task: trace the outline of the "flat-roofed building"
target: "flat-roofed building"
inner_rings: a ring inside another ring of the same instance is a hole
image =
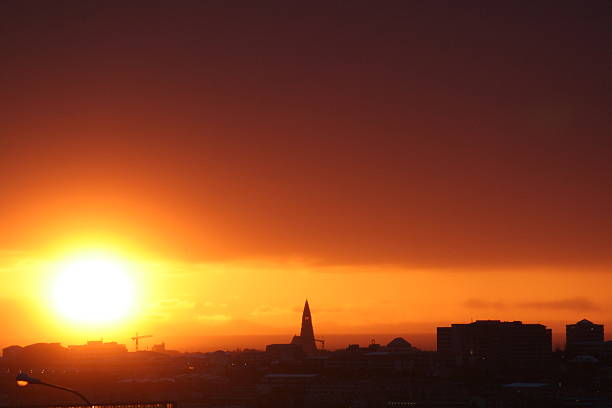
[[[526,368],[534,368],[543,366],[549,361],[552,351],[552,331],[541,324],[524,324],[520,321],[504,322],[497,320],[480,320],[467,324],[453,324],[449,327],[439,327],[437,331],[438,351],[443,360],[455,365],[465,365],[469,364],[486,365],[493,367]]]

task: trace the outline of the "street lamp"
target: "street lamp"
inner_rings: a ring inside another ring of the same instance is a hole
[[[69,388],[64,387],[48,383],[36,378],[30,377],[26,372],[20,372],[16,377],[17,385],[23,387],[24,387],[30,384],[35,384],[42,385],[70,392],[78,396],[89,406],[93,406],[93,404],[84,396],[80,393],[76,391]]]

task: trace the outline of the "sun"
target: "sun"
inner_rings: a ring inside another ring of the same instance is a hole
[[[60,265],[57,276],[52,287],[52,301],[57,312],[65,318],[76,323],[87,324],[101,324],[115,322],[125,317],[130,312],[134,302],[134,286],[127,272],[125,264],[117,260],[108,258],[80,258],[65,262]]]

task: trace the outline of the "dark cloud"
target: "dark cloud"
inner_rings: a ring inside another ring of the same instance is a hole
[[[155,253],[194,260],[217,260],[265,257],[314,259],[326,265],[399,264],[413,267],[454,268],[561,266],[565,268],[612,266],[612,218],[610,94],[610,2],[575,2],[555,5],[481,2],[475,4],[391,2],[375,7],[369,2],[261,6],[215,6],[207,2],[161,3],[155,7],[67,1],[63,5],[14,2],[3,8],[2,48],[7,56],[0,69],[1,100],[0,177],[1,194],[0,209],[0,248],[33,248],[67,237],[86,235],[127,240]]]
[[[490,301],[479,299],[473,298],[465,301],[464,304],[465,307],[473,309],[501,309],[505,307],[505,305],[503,302],[495,301]]]
[[[576,310],[593,311],[600,310],[599,306],[593,302],[583,297],[575,297],[577,298],[572,298],[544,301],[531,301],[508,304],[498,301],[493,301],[476,298],[472,298],[465,301],[463,305],[468,308],[475,309],[503,309],[507,307],[511,307],[529,309],[540,309],[551,310],[555,309],[560,310]]]
[[[519,303],[516,306],[523,308],[538,309],[544,309],[548,310],[553,309],[579,311],[593,311],[600,310],[600,306],[585,298],[577,297],[575,298],[563,299],[548,301],[535,301]]]

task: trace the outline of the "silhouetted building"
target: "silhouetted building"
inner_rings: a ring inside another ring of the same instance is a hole
[[[595,324],[585,318],[575,324],[566,325],[566,351],[571,354],[578,354],[597,355],[602,352],[604,341],[604,325],[599,324]]]
[[[8,360],[12,360],[16,359],[20,355],[23,350],[23,347],[17,345],[13,345],[3,349],[3,353],[2,355],[3,359]]]
[[[166,347],[165,342],[161,342],[163,343],[153,345],[151,351],[157,353],[168,355],[178,355],[181,353],[177,350],[172,350],[166,349]]]
[[[586,342],[604,342],[604,325],[599,324],[595,324],[585,318],[575,324],[569,325],[566,326],[566,340],[568,345],[575,343]]]
[[[418,373],[422,374],[431,372],[432,352],[425,353],[414,347],[402,337],[397,337],[384,346],[377,344],[374,340],[366,347],[361,347],[357,344],[351,344],[345,349],[337,350],[327,354],[324,367],[332,372],[343,375],[347,374],[351,375],[355,373],[383,374],[396,373],[413,374]]]
[[[115,342],[109,342],[105,343],[102,341],[89,341],[84,345],[72,345],[68,346],[72,357],[82,360],[94,360],[104,358],[104,359],[113,358],[119,358],[123,356],[127,353],[127,347],[123,344],[119,344]]]
[[[500,387],[494,398],[497,404],[494,406],[505,407],[549,407],[558,406],[555,402],[558,390],[555,385],[549,383],[515,382],[516,383],[505,384]],[[569,406],[579,406],[578,404],[574,405]]]
[[[271,344],[266,346],[266,352],[270,360],[274,360],[282,362],[299,360],[303,358],[304,352],[302,346],[298,344]]]
[[[301,345],[302,348],[305,353],[313,353],[317,350],[309,305],[307,300],[306,300],[303,311],[302,318],[301,330],[299,336],[294,336],[292,340],[291,344]]]
[[[449,327],[439,327],[437,331],[438,351],[442,358],[454,365],[477,365],[493,367],[497,369],[508,368],[536,368],[541,367],[550,360],[552,349],[552,332],[543,325],[539,324],[524,324],[520,321],[508,322],[502,322],[498,320],[484,320],[466,324],[453,324]]]
[[[61,364],[65,362],[68,355],[68,349],[64,348],[60,343],[35,343],[24,347],[16,346],[11,346],[3,349],[3,360],[19,364],[23,364],[32,367],[43,366],[47,367],[51,365]]]
[[[408,341],[401,337],[397,337],[390,341],[385,348],[386,351],[393,352],[404,352],[419,351],[413,347]]]
[[[303,311],[300,335],[294,335],[290,344],[272,344],[267,346],[266,349],[267,354],[273,359],[280,360],[289,360],[297,358],[303,358],[305,354],[311,354],[317,351],[316,345],[316,341],[323,341],[315,339],[311,314],[308,302],[306,299]]]

